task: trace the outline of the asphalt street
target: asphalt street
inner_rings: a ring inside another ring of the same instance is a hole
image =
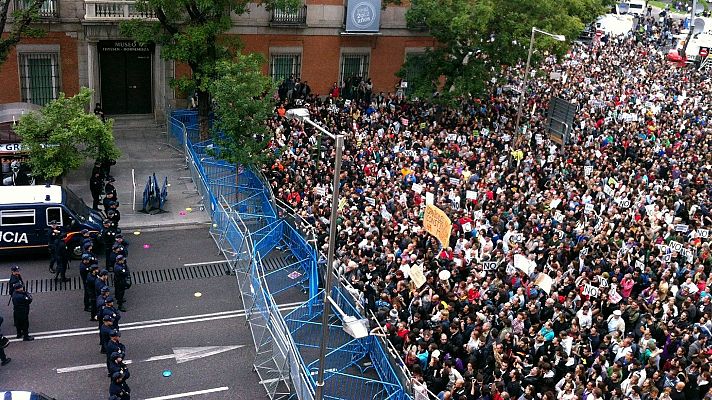
[[[254,348],[245,317],[235,277],[231,275],[212,276],[205,274],[198,278],[161,281],[160,277],[144,283],[136,283],[127,292],[127,309],[121,320],[122,342],[126,344],[131,376],[129,381],[134,399],[261,399],[267,397],[252,369]],[[89,322],[89,314],[83,311],[82,289],[34,293],[30,317],[30,333],[37,338],[32,342],[15,341],[11,306],[7,305],[8,296],[0,296],[0,314],[6,319],[1,331],[14,340],[5,351],[13,361],[0,369],[0,388],[40,391],[59,400],[91,400],[108,398],[109,380],[106,376],[105,357],[99,353],[97,322]],[[219,261],[223,260],[205,226],[199,225],[192,229],[141,232],[137,237],[129,233],[129,266],[133,272],[172,269],[188,270],[193,265],[213,265],[212,271],[221,272]],[[0,261],[0,279],[9,276],[9,266],[16,264],[21,266],[24,280],[42,280],[52,277],[47,269],[48,261],[43,255],[8,257]],[[78,276],[76,260],[70,269],[68,276]],[[170,371],[171,376],[165,378],[164,371]],[[286,305],[285,310],[292,309],[294,305]]]

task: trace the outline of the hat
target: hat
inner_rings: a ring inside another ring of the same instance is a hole
[[[431,354],[432,357],[435,358],[439,359],[440,357],[440,350],[436,350],[438,349],[434,350]]]
[[[108,275],[108,271],[106,269],[103,269],[99,272],[99,276],[103,276]]]
[[[619,310],[614,310],[613,313],[613,315],[620,316],[622,315],[622,312]]]
[[[106,315],[102,317],[103,321],[112,321],[112,316],[108,315]]]
[[[13,288],[16,289],[24,288],[23,284],[19,282],[13,285]]]
[[[116,257],[116,261],[119,261],[124,260],[125,257],[123,255],[119,255]]]
[[[110,288],[108,286],[104,286],[99,290],[103,293],[107,293],[110,292]]]
[[[105,219],[104,221],[103,219],[103,224],[111,224],[111,221],[107,219]]]
[[[123,353],[117,352],[112,352],[109,359],[114,360],[118,358],[122,358],[123,360],[124,355]]]
[[[123,235],[120,233],[116,234],[115,237],[116,239],[123,238]]]
[[[113,296],[109,295],[105,300],[106,303],[113,302],[114,300]]]
[[[99,268],[98,264],[90,264],[90,270],[98,269]]]
[[[20,270],[20,267],[16,265],[15,265],[11,267],[11,271],[14,272],[16,272]]]
[[[121,335],[119,331],[117,330],[112,330],[111,334],[110,332],[110,337],[120,337]]]
[[[82,254],[82,261],[85,260],[91,260],[92,256],[90,254],[86,253]]]
[[[108,179],[107,177],[107,182],[111,183],[114,182],[115,182],[115,178],[111,177],[109,177]]]
[[[115,380],[120,379],[124,377],[124,374],[122,372],[118,371],[112,374],[112,380]]]
[[[58,221],[54,220],[53,220],[48,223],[51,225],[57,225],[59,224]]]
[[[79,232],[84,235],[85,234],[89,233],[89,230],[87,229],[83,229]]]

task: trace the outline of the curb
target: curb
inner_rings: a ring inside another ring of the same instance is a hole
[[[127,232],[135,230],[139,230],[142,232],[156,232],[176,230],[201,229],[212,225],[212,221],[205,222],[186,222],[170,223],[143,225],[131,225],[121,226],[122,231]]]

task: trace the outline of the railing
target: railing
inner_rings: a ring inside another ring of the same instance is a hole
[[[59,7],[58,0],[45,0],[40,8],[39,7],[38,13],[40,18],[55,18],[59,17]],[[15,0],[14,5],[16,10],[28,9],[32,2],[31,0]]]
[[[135,1],[125,0],[85,0],[85,20],[115,20],[140,19],[155,19],[155,15],[152,11],[140,9],[137,5]]]
[[[307,11],[307,6],[305,5],[295,10],[289,10],[276,8],[271,10],[271,15],[270,24],[273,26],[287,26],[291,27],[296,26],[302,26],[306,25]]]

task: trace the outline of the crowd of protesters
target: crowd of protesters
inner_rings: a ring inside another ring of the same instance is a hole
[[[709,250],[712,126],[712,82],[706,73],[667,62],[659,39],[663,29],[642,29],[634,35],[575,45],[566,57],[543,56],[524,99],[523,135],[514,135],[518,89],[524,68],[506,70],[487,96],[460,99],[456,108],[379,93],[361,101],[311,95],[302,103],[326,129],[345,135],[335,266],[384,327],[382,334],[395,346],[419,385],[443,399],[683,400],[712,399],[709,389],[712,382],[712,257]],[[267,173],[275,195],[291,205],[301,217],[316,227],[319,247],[326,252],[329,228],[329,201],[334,149],[327,138],[317,147],[316,131],[298,121],[282,118],[285,107],[279,106],[278,115],[270,122],[275,135],[272,148],[279,155]],[[547,131],[546,111],[554,96],[576,104],[578,109],[567,146],[552,142]],[[452,222],[452,235],[446,244],[424,231],[422,220],[427,203],[444,210]],[[415,282],[422,270],[425,282]],[[651,18],[643,26],[659,24]]]

